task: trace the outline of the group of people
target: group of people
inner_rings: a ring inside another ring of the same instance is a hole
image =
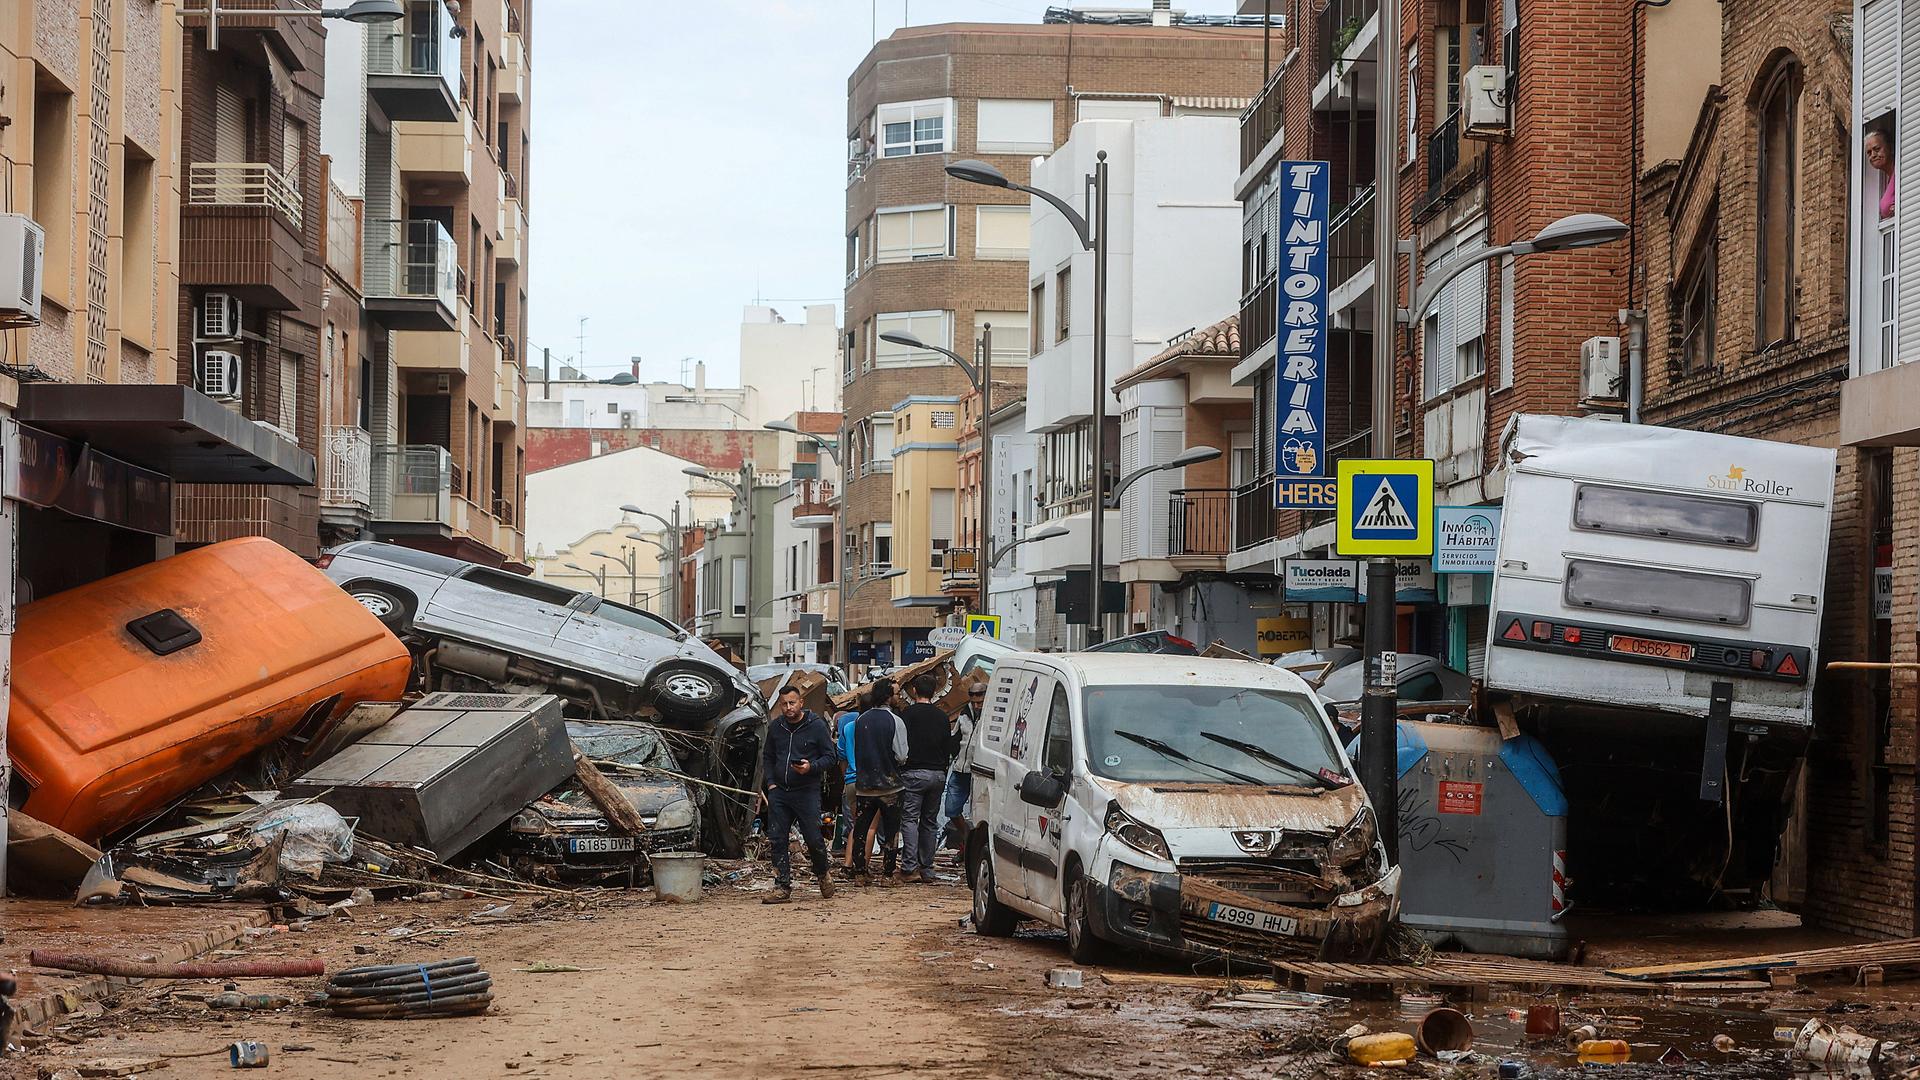
[[[821,794],[836,764],[841,770],[841,799],[834,840],[836,853],[851,847],[852,878],[863,884],[875,883],[868,867],[876,838],[883,858],[878,884],[938,882],[933,866],[946,823],[959,821],[970,795],[972,729],[984,698],[984,685],[970,687],[968,707],[951,716],[935,702],[942,681],[923,673],[908,686],[909,703],[897,703],[898,689],[892,679],[878,679],[862,694],[855,707],[837,717],[831,734],[825,721],[807,709],[797,687],[782,688],[763,746],[766,821],[776,886],[764,903],[785,903],[792,898],[790,831],[798,826],[823,898],[834,894],[828,847],[821,826]]]

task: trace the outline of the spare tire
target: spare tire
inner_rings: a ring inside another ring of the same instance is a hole
[[[731,682],[724,674],[704,665],[681,662],[663,665],[654,672],[647,683],[653,708],[666,720],[686,724],[703,724],[719,717],[733,708],[737,694]]]

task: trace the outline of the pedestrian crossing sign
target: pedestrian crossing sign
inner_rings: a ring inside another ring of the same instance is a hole
[[[1434,464],[1431,460],[1382,460],[1362,459],[1337,461],[1336,553],[1345,556],[1432,556],[1435,545],[1433,486]]]
[[[967,615],[967,634],[977,634],[998,640],[1000,635],[1001,617],[992,615],[971,614]]]

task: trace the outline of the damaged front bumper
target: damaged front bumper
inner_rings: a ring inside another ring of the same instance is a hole
[[[1394,866],[1377,881],[1361,889],[1339,895],[1329,905],[1309,907],[1274,903],[1201,876],[1144,869],[1115,861],[1105,884],[1094,886],[1090,915],[1095,933],[1112,941],[1149,951],[1188,957],[1230,957],[1256,963],[1327,958],[1359,961],[1376,955],[1397,912],[1400,869]]]
[[[697,849],[698,824],[683,828],[650,831],[640,838],[614,836],[597,832],[571,835],[558,832],[534,834],[520,832],[510,833],[509,848],[515,855],[567,879],[582,879],[624,874],[645,865],[647,856],[654,853]]]

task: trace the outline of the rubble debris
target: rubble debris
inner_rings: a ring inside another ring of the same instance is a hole
[[[84,878],[88,870],[103,855],[100,850],[60,829],[40,821],[19,810],[8,808],[6,860],[14,872],[10,880],[11,885],[24,886],[48,896],[70,896]]]
[[[282,978],[323,975],[326,963],[321,959],[192,962],[171,964],[33,950],[29,954],[30,965],[36,967],[126,978],[204,979],[251,978]]]
[[[317,802],[290,801],[275,804],[250,828],[251,840],[257,846],[265,846],[276,835],[284,834],[286,838],[279,849],[276,861],[280,869],[316,878],[325,863],[344,863],[352,857],[354,829],[332,806]]]
[[[575,775],[587,795],[606,817],[608,823],[626,836],[637,838],[646,834],[648,828],[634,807],[592,762],[576,750],[573,755]]]
[[[207,999],[206,1003],[211,1010],[271,1011],[289,1007],[293,1004],[292,999],[281,995],[261,994],[246,994],[229,990],[213,996]]]
[[[327,1007],[336,1015],[360,1018],[420,1018],[471,1015],[486,1012],[492,1000],[490,975],[479,967],[475,956],[418,964],[401,964],[353,968],[335,974],[327,981]]]
[[[1625,1041],[1617,1039],[1587,1039],[1579,1043],[1575,1050],[1578,1060],[1583,1063],[1617,1063],[1631,1060],[1631,1045]]]
[[[1821,1019],[1810,1019],[1798,1032],[1791,1052],[1796,1060],[1827,1068],[1880,1064],[1882,1057],[1897,1044],[1862,1035],[1849,1027],[1835,1027]]]
[[[1475,1030],[1465,1014],[1453,1008],[1443,1006],[1429,1010],[1420,1020],[1415,1032],[1415,1041],[1420,1050],[1437,1057],[1443,1052],[1454,1051],[1464,1052],[1472,1049]]]
[[[1347,1042],[1346,1053],[1349,1060],[1355,1064],[1387,1067],[1404,1065],[1412,1060],[1415,1055],[1415,1041],[1412,1036],[1401,1032],[1389,1032],[1378,1034],[1363,1034],[1352,1038]]]
[[[1083,985],[1083,974],[1079,969],[1065,968],[1053,968],[1048,971],[1045,977],[1046,986],[1053,989],[1080,989]]]
[[[263,1042],[256,1040],[237,1040],[228,1047],[230,1066],[234,1068],[264,1068],[268,1066],[270,1057],[267,1045]]]

